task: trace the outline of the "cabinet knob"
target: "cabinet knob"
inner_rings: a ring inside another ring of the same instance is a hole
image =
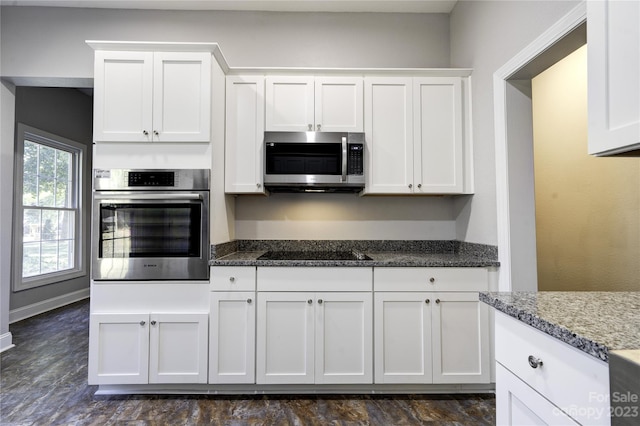
[[[437,305],[438,304],[440,303],[440,299],[436,299],[435,301]]]
[[[153,131],[154,135],[158,136],[159,134],[160,133],[156,130]]]
[[[431,303],[430,302],[430,299],[426,299],[425,302],[427,304]]]
[[[429,280],[430,283],[435,283],[435,278],[433,277],[432,276]]]
[[[143,326],[147,323],[144,321],[140,321],[140,325]]]
[[[308,124],[308,130],[311,131],[313,130],[313,128],[312,124]]]
[[[417,187],[420,188],[423,186],[420,184],[418,184]]]
[[[317,127],[317,131],[321,131],[321,124],[318,124]]]
[[[248,298],[247,301],[248,304],[252,303],[252,299],[250,298]]]
[[[149,323],[154,326],[158,323],[154,320],[153,320]]]
[[[322,298],[321,300],[320,298],[318,301],[318,304],[322,304],[323,302]]]
[[[229,279],[229,281],[233,283],[234,281],[235,283],[235,277],[233,276],[232,275]]]
[[[543,364],[542,360],[532,355],[531,354],[528,358],[528,362],[531,367],[535,369],[536,368],[541,367]]]
[[[148,135],[148,131],[144,130],[143,129],[143,133],[146,137]]]
[[[409,184],[408,187],[410,189],[414,186],[411,184]]]
[[[313,302],[312,299],[308,299],[307,303],[310,304],[314,303]]]
[[[261,183],[257,183],[256,185],[258,189],[259,188],[261,187]]]

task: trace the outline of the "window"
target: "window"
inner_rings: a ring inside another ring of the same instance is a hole
[[[15,172],[15,188],[14,204],[15,208],[14,245],[14,291],[23,290],[84,275],[85,269],[82,260],[83,249],[81,235],[82,209],[81,182],[84,145],[19,123],[17,134]]]

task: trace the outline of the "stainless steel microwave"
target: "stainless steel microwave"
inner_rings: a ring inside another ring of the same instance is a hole
[[[364,188],[364,155],[365,137],[364,133],[342,132],[265,132],[264,167],[264,186],[272,192],[358,192]]]

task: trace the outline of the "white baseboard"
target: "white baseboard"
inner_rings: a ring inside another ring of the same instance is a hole
[[[88,288],[77,291],[39,302],[16,309],[9,312],[9,324],[46,312],[87,298],[90,296],[90,289]]]
[[[0,335],[0,353],[4,351],[14,347],[15,346],[12,342],[12,335],[9,331],[7,333]]]

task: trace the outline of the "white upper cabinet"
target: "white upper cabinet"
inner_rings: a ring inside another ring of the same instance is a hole
[[[227,76],[226,83],[226,138],[225,161],[225,193],[264,193],[263,176],[264,106],[264,76]]]
[[[640,149],[640,25],[640,1],[617,1],[587,1],[588,73],[588,106],[589,110],[588,127],[588,139],[589,153],[597,155],[610,155]]]
[[[363,83],[361,77],[326,77],[300,76],[267,76],[266,81],[266,131],[330,131],[363,132]]]
[[[465,122],[463,88],[463,79],[459,77],[370,77],[365,79],[365,120],[367,171],[366,194],[460,194],[470,190],[465,187],[465,173],[471,175],[471,166],[465,162],[465,155],[470,157],[470,142],[465,141]]]
[[[365,193],[372,194],[411,194],[413,185],[413,101],[412,78],[408,77],[371,77],[365,79],[365,121],[366,145],[365,149],[366,177]]]
[[[414,158],[413,189],[415,193],[459,193],[463,191],[463,145],[462,86],[461,79],[457,77],[423,77],[414,79]]]
[[[212,56],[210,52],[162,52],[97,50],[95,54],[94,85],[94,141],[99,142],[209,142],[211,121],[211,66]]]

